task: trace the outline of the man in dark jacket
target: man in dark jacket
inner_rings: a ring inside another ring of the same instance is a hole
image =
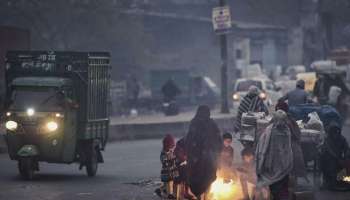
[[[305,90],[305,81],[301,80],[298,80],[296,84],[296,89],[293,90],[287,93],[286,95],[279,99],[279,101],[283,101],[283,102],[288,100],[288,103],[289,107],[298,105],[303,104],[307,104],[305,103],[311,102],[311,98],[310,98],[308,93]]]
[[[208,106],[199,106],[196,114],[190,124],[189,131],[185,139],[186,154],[188,161],[188,174],[187,181],[192,191],[198,198],[206,192],[209,188],[211,184],[215,181],[216,177],[216,172],[218,167],[218,163],[223,144],[220,132],[218,127],[214,121],[210,117],[210,110]]]
[[[164,101],[169,102],[175,100],[175,97],[181,93],[180,89],[177,86],[173,80],[174,79],[170,79],[162,86],[161,90],[164,97]]]

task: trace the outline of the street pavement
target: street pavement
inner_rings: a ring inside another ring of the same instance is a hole
[[[95,178],[90,178],[85,175],[85,171],[79,171],[77,164],[67,165],[63,165],[41,163],[40,170],[33,181],[22,181],[18,175],[16,162],[10,160],[6,154],[0,154],[0,200],[19,200],[23,199],[30,200],[76,200],[74,199],[93,200],[99,199],[108,200],[148,200],[159,199],[153,195],[154,189],[159,186],[159,174],[160,168],[159,155],[161,147],[161,140],[148,140],[117,142],[108,144],[105,154],[105,163],[100,165],[98,174]],[[316,200],[350,200],[350,193],[340,193],[320,191],[315,186],[316,196]],[[234,143],[236,163],[240,161],[239,154],[241,146],[236,140]],[[348,139],[350,140],[349,127],[344,132]],[[312,184],[308,186],[312,189]]]
[[[171,123],[188,122],[194,117],[196,110],[192,109],[184,112],[180,112],[178,115],[172,116],[167,116],[165,117],[163,113],[156,113],[144,115],[140,115],[132,116],[133,115],[125,116],[119,116],[111,117],[110,121],[111,125],[128,125],[133,124],[131,125],[143,124],[141,125],[150,124],[158,124]],[[235,116],[236,110],[237,109],[232,109],[230,114],[225,114],[221,113],[219,109],[213,109],[211,112],[211,117],[214,119],[219,119],[232,118],[232,116]]]

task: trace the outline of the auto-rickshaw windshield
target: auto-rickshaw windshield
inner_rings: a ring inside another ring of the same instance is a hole
[[[25,110],[29,108],[35,108],[36,110],[45,112],[58,111],[63,109],[60,103],[61,99],[59,95],[57,95],[58,93],[58,88],[52,87],[15,87],[12,91],[11,100],[11,104],[9,108],[12,110]]]

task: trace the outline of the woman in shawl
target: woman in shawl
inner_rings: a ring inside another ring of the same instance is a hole
[[[214,121],[210,117],[210,110],[208,106],[203,105],[199,107],[195,116],[192,120],[190,124],[189,131],[185,139],[186,153],[188,161],[188,167],[187,180],[191,190],[198,198],[208,190],[211,184],[215,181],[218,162],[222,148],[222,140],[220,132],[218,127]]]
[[[287,114],[281,110],[277,110],[273,115],[273,123],[267,127],[266,131],[262,134],[259,140],[256,151],[256,158],[257,170],[258,182],[257,187],[262,187],[269,186],[272,195],[274,200],[279,200],[288,199],[289,195],[288,188],[288,183],[289,175],[293,169],[293,157],[291,137],[291,132],[288,126],[287,120],[288,120]]]
[[[289,107],[287,103],[285,102],[279,101],[281,102],[278,102],[275,109],[278,110],[282,110],[287,113],[287,118],[288,116],[287,123],[289,128],[291,132],[292,147],[293,157],[293,169],[292,174],[295,178],[302,177],[300,178],[305,178],[307,181],[307,175],[304,158],[301,146],[301,132],[299,127],[295,119],[288,113],[289,111]]]

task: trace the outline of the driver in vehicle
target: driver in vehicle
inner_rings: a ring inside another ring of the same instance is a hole
[[[60,91],[57,93],[57,97],[58,105],[59,105],[63,107],[74,109],[80,108],[79,107],[79,105],[73,100],[66,95],[64,91]]]

